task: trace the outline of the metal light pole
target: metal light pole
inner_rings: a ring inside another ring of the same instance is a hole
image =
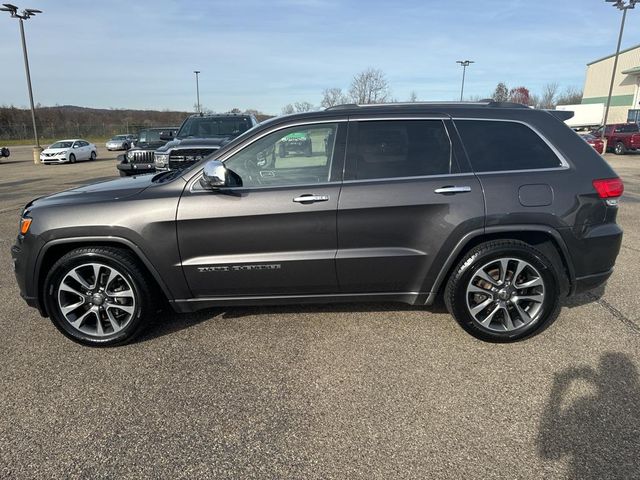
[[[22,45],[25,69],[27,81],[34,135],[36,145],[33,150],[33,157],[34,163],[39,164],[39,157],[42,150],[40,146],[36,123],[35,110],[30,73],[27,50],[24,31],[23,21],[26,20],[35,15],[42,12],[41,10],[33,9],[24,9],[19,15],[17,7],[11,4],[3,4],[3,8],[0,8],[1,11],[6,11],[10,13],[12,18],[17,18],[19,21]]]
[[[194,72],[196,79],[197,102],[197,113],[200,114],[201,112],[199,94],[199,73],[202,73],[199,71],[194,71]]]
[[[613,6],[623,11],[616,51],[610,84],[602,127],[601,138],[605,143],[604,151],[606,152],[607,145],[606,144],[605,133],[610,107],[613,90],[617,68],[621,44],[624,28],[627,12],[627,10],[635,8],[635,4],[640,0],[604,0],[609,3],[613,3]]]
[[[465,80],[466,70],[466,68],[471,64],[476,62],[469,60],[465,60],[463,61],[460,60],[455,62],[459,64],[463,67],[462,87],[461,85],[461,88],[460,101],[464,100],[463,99],[464,87]]]

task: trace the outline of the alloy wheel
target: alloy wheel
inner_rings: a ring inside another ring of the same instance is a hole
[[[63,278],[58,287],[57,295],[58,305],[63,316],[72,327],[85,334],[98,337],[106,337],[118,332],[127,326],[133,318],[136,310],[136,295],[129,280],[125,277],[123,273],[112,267],[101,263],[87,263],[73,268]]]
[[[485,264],[474,273],[468,283],[466,291],[466,303],[469,313],[478,324],[488,330],[498,332],[509,332],[518,330],[538,320],[542,313],[545,299],[545,284],[540,272],[531,264],[521,259],[515,258],[499,258]]]

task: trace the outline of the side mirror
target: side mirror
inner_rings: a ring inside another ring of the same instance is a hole
[[[228,171],[222,162],[215,160],[210,160],[205,163],[202,177],[200,183],[203,188],[214,189],[224,187],[228,185]]]

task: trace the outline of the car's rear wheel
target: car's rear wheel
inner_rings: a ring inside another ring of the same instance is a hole
[[[615,154],[620,155],[622,155],[626,153],[626,148],[623,142],[617,142],[614,149]]]
[[[44,284],[45,305],[54,325],[67,337],[81,344],[92,346],[112,346],[124,344],[133,340],[149,322],[150,317],[154,310],[154,303],[148,280],[134,256],[125,250],[108,247],[88,247],[73,250],[62,257],[52,266]]]
[[[487,341],[502,342],[516,341],[531,336],[551,323],[558,315],[560,307],[557,274],[553,265],[543,254],[524,242],[513,240],[499,240],[484,243],[471,250],[460,262],[450,277],[445,292],[445,302],[449,311],[466,331],[477,338]]]
[[[69,157],[69,162],[73,164],[76,163],[76,158],[74,154],[70,154]]]
[[[97,156],[96,152],[94,151],[92,151],[90,156],[90,160],[92,161],[96,160]]]

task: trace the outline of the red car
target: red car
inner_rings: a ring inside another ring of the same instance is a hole
[[[602,139],[592,134],[587,133],[583,133],[579,135],[589,144],[600,154],[604,154],[604,143]]]
[[[612,124],[606,126],[605,137],[607,140],[607,151],[612,151],[620,156],[630,151],[634,151],[640,149],[640,128],[637,123],[623,123],[621,124]],[[591,133],[596,137],[600,137],[602,133],[602,126],[599,129]]]

